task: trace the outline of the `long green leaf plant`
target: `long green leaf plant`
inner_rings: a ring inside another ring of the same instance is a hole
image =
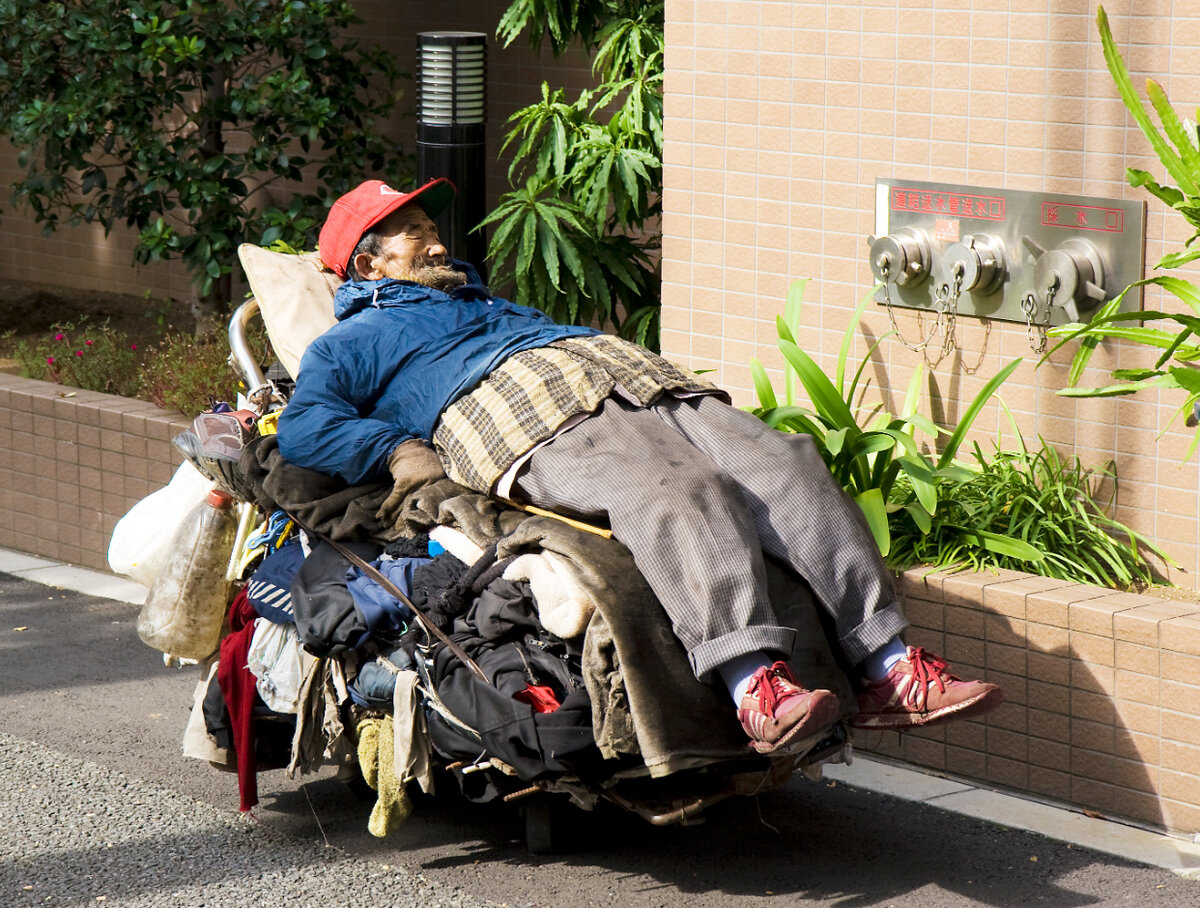
[[[1158,274],[1133,283],[1101,308],[1089,324],[1074,323],[1051,329],[1050,334],[1059,340],[1042,361],[1067,343],[1079,341],[1068,375],[1068,387],[1057,393],[1072,397],[1108,397],[1132,394],[1151,386],[1184,392],[1179,412],[1187,414],[1189,425],[1195,425],[1200,391],[1200,288],[1187,280],[1168,274]],[[1161,131],[1142,101],[1113,38],[1105,10],[1099,6],[1096,18],[1105,60],[1121,98],[1161,162],[1170,182],[1159,182],[1147,171],[1127,167],[1126,177],[1131,186],[1144,188],[1184,218],[1193,230],[1182,250],[1168,253],[1154,267],[1154,271],[1170,270],[1200,259],[1200,170],[1200,143],[1196,123],[1179,118],[1161,85],[1151,78],[1146,81],[1146,95],[1161,127]],[[1097,346],[1106,339],[1129,341],[1159,352],[1151,366],[1113,370],[1114,383],[1098,387],[1077,387]],[[1194,314],[1148,310],[1122,313],[1118,310],[1127,292],[1138,286],[1157,286],[1183,303]],[[1199,427],[1187,455],[1192,454],[1200,440]],[[1138,325],[1139,320],[1156,325]]]
[[[492,229],[488,255],[497,285],[512,283],[516,301],[539,308],[561,321],[610,327],[621,335],[656,349],[658,344],[661,286],[659,271],[663,130],[662,106],[664,10],[662,0],[587,0],[566,4],[545,3],[540,0],[512,0],[496,31],[506,46],[524,33],[536,49],[546,37],[556,58],[575,42],[593,54],[594,87],[569,100],[564,90],[543,83],[540,99],[516,111],[508,120],[502,148],[512,155],[508,173],[509,190],[479,227]]]
[[[893,543],[888,563],[900,570],[916,564],[977,571],[1010,568],[1032,570],[1042,576],[1121,589],[1138,589],[1161,583],[1155,563],[1178,567],[1177,563],[1165,552],[1113,517],[1118,477],[1110,467],[1085,468],[1077,457],[1065,458],[1039,438],[1040,448],[1029,450],[1008,408],[999,400],[1011,426],[1016,446],[1003,450],[997,437],[994,453],[986,457],[978,444],[973,444],[972,476],[954,487],[953,493],[942,497],[930,529],[921,530],[902,521],[893,520]],[[1026,558],[1012,557],[1003,545],[983,545],[986,538],[1035,549],[1042,557],[1032,566]],[[1104,486],[1110,490],[1106,500],[1097,493]]]
[[[772,427],[787,432],[810,434],[835,479],[860,506],[882,555],[888,556],[891,546],[890,517],[900,511],[928,533],[941,495],[972,474],[954,461],[958,450],[982,407],[1021,362],[1015,359],[990,379],[967,407],[953,432],[943,429],[918,412],[924,369],[919,365],[910,379],[899,416],[874,408],[860,420],[864,375],[873,355],[886,334],[870,346],[851,374],[851,351],[865,308],[877,291],[874,287],[859,303],[842,338],[835,375],[832,380],[796,342],[807,279],[791,283],[783,315],[777,317],[778,346],[784,358],[784,398],[781,403],[760,360],[752,359],[750,369],[759,404],[750,411]],[[1041,553],[1017,541],[980,534],[978,545],[1001,548],[1016,558],[1037,562]],[[924,453],[915,438],[918,430],[934,442],[944,439],[936,460]],[[807,403],[799,399],[800,388],[807,395]],[[906,478],[902,486],[896,484],[899,476]]]

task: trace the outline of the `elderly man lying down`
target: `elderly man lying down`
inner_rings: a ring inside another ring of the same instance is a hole
[[[752,748],[761,753],[783,752],[837,722],[841,709],[834,692],[808,689],[788,668],[796,631],[778,625],[766,599],[764,552],[785,564],[806,583],[834,626],[834,644],[858,675],[856,728],[903,729],[981,713],[1002,702],[997,685],[956,678],[943,659],[901,641],[906,625],[890,579],[859,509],[834,482],[809,436],[779,433],[734,406],[722,390],[635,344],[585,327],[558,325],[542,312],[493,296],[470,264],[449,259],[432,220],[453,201],[454,187],[441,179],[404,193],[372,179],[336,200],[319,236],[322,261],[345,280],[335,296],[336,324],[307,348],[294,394],[279,421],[279,448],[287,461],[356,483],[400,474],[413,446],[432,446],[450,478],[469,488],[583,518],[607,520],[661,602],[699,680],[724,682]]]

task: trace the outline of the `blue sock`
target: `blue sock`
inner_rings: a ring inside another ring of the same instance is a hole
[[[726,685],[736,705],[740,707],[741,701],[756,671],[760,668],[772,665],[775,660],[770,654],[762,650],[744,654],[717,666],[716,671]]]
[[[861,667],[866,677],[872,681],[884,678],[895,663],[907,655],[907,647],[899,637],[893,637],[888,643],[864,660]]]

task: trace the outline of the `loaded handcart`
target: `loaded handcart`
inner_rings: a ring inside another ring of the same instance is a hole
[[[524,812],[527,843],[535,853],[553,849],[557,802],[590,811],[603,799],[659,825],[700,823],[706,808],[732,796],[760,794],[782,786],[797,770],[818,779],[824,762],[847,762],[851,746],[843,723],[776,756],[751,751],[725,692],[697,681],[663,611],[625,548],[604,528],[473,492],[430,470],[416,469],[400,497],[391,482],[354,485],[291,465],[280,456],[274,432],[306,344],[334,323],[333,298],[338,281],[314,255],[285,255],[246,244],[238,251],[255,295],[233,314],[229,328],[231,363],[247,386],[239,401],[215,405],[174,441],[186,459],[170,483],[135,506],[114,531],[109,563],[150,587],[138,624],[139,635],[171,664],[195,664],[200,672],[183,746],[185,754],[238,774],[241,810],[256,805],[259,774],[280,769],[292,778],[332,764],[343,777],[370,785],[375,802],[366,823],[373,834],[383,836],[410,817],[415,790],[452,785],[471,801],[513,803]],[[853,700],[810,596],[782,567],[769,564],[772,604],[781,624],[797,628],[800,644],[792,661],[797,673]],[[256,317],[262,319],[277,361],[264,372],[249,343]]]

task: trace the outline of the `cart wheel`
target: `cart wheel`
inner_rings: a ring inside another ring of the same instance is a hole
[[[562,833],[560,812],[554,798],[543,795],[536,795],[529,798],[523,808],[526,845],[529,852],[536,855],[547,855],[557,853],[562,847]]]

